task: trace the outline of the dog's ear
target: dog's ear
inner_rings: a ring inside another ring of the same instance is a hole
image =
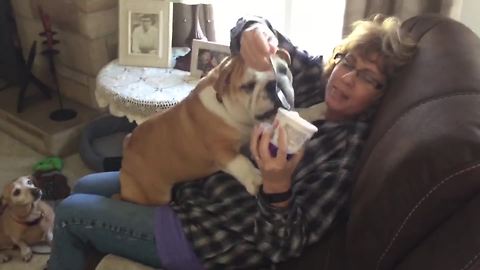
[[[286,61],[286,62],[290,67],[291,63],[291,59],[290,55],[287,50],[280,48],[279,48],[276,53],[276,55],[285,61]]]
[[[0,199],[0,215],[3,214],[4,210],[7,208],[8,204],[5,198],[3,197],[5,196],[1,196]]]
[[[37,185],[37,178],[33,175],[28,175],[27,178],[32,181],[32,182],[36,187]]]
[[[8,199],[10,198],[10,194],[12,191],[14,183],[17,179],[15,179],[4,185],[4,186],[0,195],[0,205],[3,205],[1,206],[8,204]]]

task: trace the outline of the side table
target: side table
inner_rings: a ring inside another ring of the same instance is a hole
[[[199,79],[191,76],[189,72],[171,68],[136,67],[119,65],[118,60],[114,60],[100,70],[97,79],[95,94],[97,102],[100,107],[108,107],[111,114],[120,117],[126,116],[132,122],[134,121],[139,124],[146,120],[151,114],[165,110],[178,103],[188,95],[198,83]]]

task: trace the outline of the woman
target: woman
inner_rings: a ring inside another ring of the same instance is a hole
[[[224,269],[267,266],[301,254],[305,247],[321,239],[327,230],[332,227],[340,212],[345,209],[351,186],[351,174],[359,155],[362,142],[367,132],[368,122],[391,77],[397,68],[407,62],[414,52],[415,45],[399,35],[399,23],[397,19],[377,16],[370,20],[357,22],[352,33],[342,41],[324,67],[321,58],[311,57],[296,48],[266,21],[260,18],[240,19],[232,32],[231,51],[242,55],[249,66],[261,70],[270,69],[268,58],[279,47],[287,49],[292,57],[292,70],[297,107],[305,107],[324,100],[327,105],[326,119],[315,122],[319,130],[307,144],[304,151],[286,160],[285,132],[280,128],[280,143],[277,155],[273,158],[267,148],[272,132],[257,127],[253,132],[250,146],[251,152],[262,174],[263,186],[256,198],[249,195],[237,181],[227,174],[219,173],[204,179],[179,185],[173,190],[174,199],[170,205],[154,208],[108,199],[111,195],[119,192],[118,172],[89,175],[80,180],[73,194],[57,206],[53,250],[49,265],[49,270],[84,269],[86,254],[92,248],[104,253],[112,253],[153,266],[168,269]]]

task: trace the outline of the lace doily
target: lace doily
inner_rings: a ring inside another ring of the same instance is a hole
[[[98,74],[95,94],[97,102],[100,107],[106,107],[108,106],[111,114],[120,117],[126,116],[130,121],[134,121],[140,123],[153,113],[165,110],[179,102],[187,96],[193,90],[199,79],[190,76],[191,73],[171,68],[159,68],[127,66],[119,65],[116,59],[104,67]]]

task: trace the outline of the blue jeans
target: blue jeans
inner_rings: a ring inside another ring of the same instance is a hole
[[[88,175],[80,179],[74,189],[73,194],[63,200],[55,209],[56,212],[52,253],[49,260],[48,270],[84,270],[89,250],[94,249],[102,253],[110,253],[124,257],[155,267],[161,267],[156,248],[154,232],[154,207],[142,206],[123,201],[110,199],[110,196],[120,192],[119,172],[107,172]]]

